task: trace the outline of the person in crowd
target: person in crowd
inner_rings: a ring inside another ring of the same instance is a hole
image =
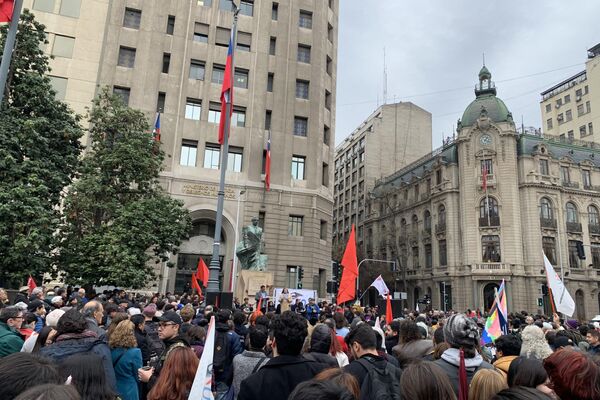
[[[6,400],[13,399],[28,389],[38,385],[63,383],[56,366],[52,361],[33,354],[17,352],[0,359],[0,399]]]
[[[129,315],[127,313],[123,312],[118,312],[116,313],[115,313],[109,325],[106,330],[105,339],[107,341],[109,341],[112,333],[116,328],[120,322],[124,321],[129,319]]]
[[[139,400],[138,383],[138,369],[143,366],[142,355],[141,350],[136,347],[137,343],[134,331],[135,327],[133,323],[127,319],[118,324],[109,337],[109,346],[111,350],[112,361],[115,373],[117,391],[122,400]]]
[[[494,343],[496,348],[496,360],[493,364],[494,367],[500,371],[506,381],[509,368],[513,360],[520,355],[522,342],[518,336],[512,335],[503,335],[498,337]]]
[[[24,318],[22,310],[15,306],[0,308],[0,358],[5,357],[13,353],[19,352],[23,346],[24,341],[19,333],[19,329],[21,328]]]
[[[386,350],[389,355],[393,355],[393,348],[399,344],[400,321],[393,320],[386,325],[385,338],[385,346]]]
[[[335,330],[330,328],[331,341],[331,345],[329,350],[329,354],[334,357],[335,357],[339,367],[344,367],[349,364],[349,360],[347,354],[343,351],[343,347],[337,339],[338,338],[335,333]]]
[[[98,355],[91,353],[79,353],[66,358],[59,366],[61,377],[64,382],[68,382],[76,388],[80,395],[82,400],[118,400],[117,393],[112,385],[108,383],[102,360]]]
[[[193,318],[195,317],[195,311],[192,305],[190,304],[186,304],[180,311],[180,315],[183,321],[180,332],[181,335],[185,335],[187,331],[192,325],[191,323]]]
[[[356,379],[353,375],[345,371],[341,368],[329,368],[322,371],[314,377],[314,381],[321,381],[332,382],[339,386],[345,387],[352,395],[352,400],[358,400],[360,397],[360,388]]]
[[[327,325],[319,323],[315,326],[311,334],[307,343],[307,350],[302,356],[308,359],[321,363],[333,368],[339,367],[337,359],[333,356],[329,354],[331,347],[332,340],[331,335],[331,330]]]
[[[509,387],[520,386],[534,388],[554,399],[559,400],[553,390],[549,388],[548,384],[549,382],[548,374],[544,368],[541,360],[531,358],[519,357],[514,359],[510,366],[507,377],[507,382]]]
[[[46,326],[49,326],[54,328],[58,325],[58,321],[64,314],[66,310],[59,309],[55,309],[46,315],[45,322],[46,322]]]
[[[440,366],[449,378],[455,393],[460,398],[467,395],[468,387],[475,373],[481,368],[488,369],[493,369],[492,365],[484,361],[482,356],[477,351],[480,337],[477,325],[471,318],[467,318],[464,314],[455,314],[450,316],[443,328],[445,340],[451,347],[443,353],[440,359],[435,361],[436,365]]]
[[[158,332],[158,320],[154,320],[157,313],[157,307],[155,303],[150,303],[143,309],[142,314],[145,319],[145,327],[144,329],[147,334],[148,345],[151,353],[152,354],[160,355],[164,349],[164,343],[160,338]]]
[[[377,342],[376,347],[378,354],[384,358],[389,362],[396,367],[401,367],[399,359],[394,356],[390,356],[386,351],[385,344],[384,339],[385,341],[385,335],[383,331],[376,323],[372,328],[376,334],[376,340]]]
[[[27,342],[24,344],[23,351],[34,353],[39,353],[42,348],[53,343],[56,333],[56,329],[49,326],[45,326],[35,338],[35,342],[32,347],[30,352],[29,349],[29,345]]]
[[[263,299],[262,300],[261,305],[264,309],[266,307],[267,299],[269,298],[268,293],[266,290],[266,286],[265,285],[261,285],[260,290],[255,294],[256,307],[258,307],[259,300]]]
[[[206,330],[202,327],[197,326],[193,325],[187,330],[185,337],[188,342],[190,346],[197,356],[200,359],[203,352],[206,338]]]
[[[13,400],[81,400],[81,398],[74,386],[62,384],[43,384],[31,388],[22,393]]]
[[[339,336],[343,338],[348,334],[349,330],[348,326],[348,322],[344,316],[342,312],[337,312],[333,315],[333,319],[335,323],[335,326],[336,336]]]
[[[292,300],[292,296],[289,292],[288,288],[283,288],[282,292],[279,297],[280,311],[280,313],[291,310],[290,309],[290,305]]]
[[[245,346],[245,341],[247,337],[248,333],[248,329],[245,324],[246,324],[247,319],[246,315],[243,311],[239,310],[235,310],[233,314],[234,329],[235,333],[239,335],[242,346]]]
[[[31,302],[34,300],[38,300],[43,301],[44,299],[44,287],[40,286],[33,288],[29,297],[29,302]]]
[[[247,400],[271,398],[276,399],[287,399],[290,394],[299,383],[309,380],[326,367],[325,365],[303,358],[300,354],[307,335],[307,327],[306,320],[296,313],[288,311],[274,317],[271,323],[271,344],[273,356],[262,368],[241,382],[238,400]]]
[[[134,324],[134,333],[137,345],[141,352],[143,365],[148,365],[150,361],[151,355],[150,349],[148,345],[147,333],[145,331],[145,319],[143,315],[139,314],[130,317],[130,321]]]
[[[45,326],[44,318],[46,314],[46,310],[43,301],[36,298],[36,299],[30,301],[27,308],[29,313],[33,313],[36,317],[36,321],[34,331],[38,332]]]
[[[431,351],[423,357],[423,361],[434,361],[440,358],[444,351],[448,349],[449,347],[445,340],[442,327],[439,327],[433,331],[432,340],[433,347]]]
[[[50,302],[53,309],[53,310],[60,309],[64,306],[64,301],[62,296],[53,296]]]
[[[318,320],[320,312],[320,310],[319,306],[315,303],[315,299],[310,297],[307,305],[306,308],[306,319],[314,326]]]
[[[9,300],[8,295],[5,289],[1,288],[0,289],[0,308],[3,308],[9,304]]]
[[[234,389],[234,395],[236,399],[240,391],[240,388],[242,381],[252,374],[258,371],[269,359],[265,354],[264,350],[268,337],[268,333],[267,328],[261,325],[250,327],[248,336],[249,338],[249,350],[245,350],[240,354],[236,355],[233,360],[233,380],[232,384]]]
[[[235,356],[243,352],[243,348],[239,337],[231,328],[229,324],[232,323],[232,314],[230,310],[223,309],[218,311],[215,319],[216,323],[215,328],[215,346],[213,364],[214,377],[216,384],[216,400],[222,399],[228,392],[232,383],[233,377],[233,360]]]
[[[166,359],[160,375],[147,396],[147,400],[162,400],[166,399],[173,400],[187,400],[194,380],[199,361],[194,351],[187,347],[175,347],[168,355]]]
[[[400,381],[403,398],[413,400],[426,400],[430,399],[443,400],[456,400],[456,396],[448,378],[441,368],[431,362],[415,361],[407,366],[403,371]]]
[[[492,369],[481,369],[475,373],[469,387],[469,391],[468,400],[487,400],[502,390],[508,388],[505,376],[496,370]]]
[[[398,339],[399,337],[399,343],[393,349],[393,353],[398,358],[407,360],[420,359],[428,354],[433,348],[433,343],[431,340],[423,339],[423,335],[416,322],[407,319],[400,322]]]
[[[26,312],[24,316],[23,322],[19,331],[20,335],[26,342],[32,335],[35,336],[37,335],[35,328],[37,321],[37,315],[31,312]]]
[[[587,400],[600,399],[600,368],[592,359],[582,352],[570,348],[558,350],[544,359],[543,365],[548,374],[550,381],[550,386],[560,399]]]
[[[588,353],[592,356],[596,356],[600,355],[600,331],[593,329],[595,330],[589,330],[586,334],[586,341],[588,342],[589,346]]]
[[[345,387],[334,382],[322,381],[310,381],[300,383],[290,395],[288,399],[291,400],[351,400],[355,399],[352,393]]]
[[[104,311],[103,305],[97,301],[89,301],[83,306],[82,312],[88,324],[87,329],[93,332],[97,335],[99,339],[106,341],[106,331],[99,326],[102,322]]]
[[[552,354],[552,350],[547,342],[542,329],[535,325],[527,325],[521,333],[522,345],[520,355],[525,357],[543,360]]]
[[[99,365],[104,371],[106,376],[105,380],[113,391],[116,386],[116,382],[112,362],[112,358],[107,344],[102,341],[95,332],[88,330],[88,322],[84,315],[75,309],[71,309],[62,316],[58,323],[56,336],[53,343],[42,348],[39,354],[48,357],[59,364],[64,362],[69,358],[77,354],[86,353],[91,353],[99,357]]]
[[[491,400],[550,400],[551,398],[536,389],[527,387],[519,386],[515,386],[501,391],[497,394],[492,397]]]

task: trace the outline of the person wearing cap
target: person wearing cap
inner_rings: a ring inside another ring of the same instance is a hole
[[[35,332],[39,333],[45,324],[44,319],[46,312],[43,301],[35,299],[29,302],[28,308],[28,312],[33,313],[36,317],[36,322],[34,330]]]
[[[158,333],[160,338],[164,344],[164,350],[150,370],[142,369],[138,370],[138,375],[141,382],[148,382],[150,388],[156,383],[166,359],[171,351],[175,348],[180,347],[190,347],[186,339],[181,336],[179,330],[183,323],[181,317],[174,311],[168,311],[158,318]]]
[[[14,353],[20,352],[24,342],[18,331],[21,327],[24,320],[23,311],[17,307],[13,306],[11,307],[6,307],[0,310],[0,358],[7,356]]]
[[[2,308],[8,305],[9,301],[7,293],[3,288],[0,288],[0,308]]]

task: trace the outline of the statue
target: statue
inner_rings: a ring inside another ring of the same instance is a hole
[[[242,240],[236,245],[236,254],[241,264],[242,269],[254,271],[266,271],[268,256],[261,254],[264,250],[263,231],[258,225],[259,219],[253,216],[251,225],[247,226],[242,229]]]

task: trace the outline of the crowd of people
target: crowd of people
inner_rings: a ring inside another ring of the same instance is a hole
[[[51,291],[38,287],[29,294],[26,287],[10,302],[4,290],[0,289],[0,399],[60,400],[187,400],[203,353],[212,345],[213,391],[216,400],[288,399],[293,400],[432,399],[465,400],[540,399],[585,400],[600,399],[600,326],[596,323],[585,323],[523,312],[509,315],[509,331],[489,344],[482,345],[481,336],[485,315],[468,310],[464,313],[429,310],[422,313],[406,310],[390,322],[375,307],[341,306],[310,298],[306,304],[284,299],[276,307],[263,287],[251,304],[247,298],[228,309],[203,304],[197,295],[144,295],[115,290],[98,294],[80,289],[58,288]],[[207,330],[212,316],[216,321],[214,340],[207,343]]]

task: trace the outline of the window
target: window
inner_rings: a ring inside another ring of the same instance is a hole
[[[204,80],[205,76],[205,63],[202,61],[192,59],[190,63],[189,78],[189,79],[198,80]]]
[[[225,28],[217,27],[216,32],[215,44],[216,46],[227,47],[229,46],[229,42],[231,33],[230,29]]]
[[[414,189],[414,191],[415,201],[418,200],[419,194],[419,184],[415,184]]]
[[[425,253],[425,267],[428,268],[432,268],[432,245],[430,244],[426,244],[424,245]]]
[[[417,269],[419,266],[419,247],[417,246],[413,246],[412,249],[412,259],[413,269]]]
[[[544,159],[540,159],[542,160],[539,160],[539,166],[540,174],[545,175],[549,175],[549,167],[548,160]]]
[[[565,113],[566,121],[571,121],[572,119],[572,112],[571,110],[567,110]]]
[[[135,48],[123,47],[122,45],[119,49],[118,60],[118,66],[129,68],[133,68],[135,63],[136,50]]]
[[[596,226],[600,225],[600,215],[598,209],[598,208],[591,204],[588,208],[588,221],[589,225],[593,225]]]
[[[557,115],[557,120],[559,124],[563,123],[564,122],[564,118],[563,113],[561,113]]]
[[[197,5],[200,6],[211,7],[212,5],[212,0],[197,0]]]
[[[310,29],[312,29],[312,12],[301,10],[300,9],[299,20],[299,27]]]
[[[325,90],[325,107],[327,110],[331,110],[332,102],[331,98],[332,98],[331,94],[329,91]]]
[[[492,197],[488,197],[482,199],[480,203],[480,221],[479,226],[500,226],[498,208],[498,203],[496,199]]]
[[[130,88],[124,87],[114,86],[113,90],[113,94],[119,96],[125,105],[129,105],[130,92]]]
[[[276,55],[276,39],[275,37],[271,37],[270,39],[269,48],[269,55]]]
[[[442,182],[442,171],[443,170],[439,169],[437,170],[436,171],[436,185],[440,185]]]
[[[598,243],[591,243],[592,267],[596,269],[600,269],[600,244]]]
[[[331,43],[333,43],[334,35],[334,30],[332,25],[330,24],[328,24],[328,32],[327,30],[328,41]]]
[[[573,203],[569,202],[566,205],[567,219],[567,223],[577,223],[578,221],[578,214],[577,209]]]
[[[168,74],[169,72],[170,63],[171,55],[170,53],[163,53],[162,74],[163,73]]]
[[[297,61],[300,62],[306,63],[310,63],[311,47],[306,45],[298,45]]]
[[[429,210],[426,210],[424,214],[424,229],[429,232],[431,231],[431,212],[430,214]]]
[[[576,95],[576,97],[581,97],[582,93],[582,90],[581,89],[577,89],[575,93]]]
[[[266,110],[265,115],[265,121],[264,126],[265,124],[265,130],[270,130],[271,128],[272,111],[270,110]]]
[[[52,13],[54,12],[55,4],[55,0],[35,0],[33,5],[33,9],[45,12]]]
[[[273,92],[274,78],[274,74],[272,73],[268,73],[267,86],[267,92]]]
[[[236,68],[235,70],[234,77],[234,81],[233,83],[235,87],[247,89],[248,87],[248,81],[249,71],[244,69]]]
[[[543,251],[546,256],[552,265],[557,265],[556,258],[556,249],[555,238],[553,237],[543,237],[542,239]]]
[[[296,98],[303,99],[308,99],[309,97],[309,81],[301,80],[297,80],[296,83]]]
[[[438,209],[438,224],[444,226],[445,226],[446,222],[446,216],[445,207],[444,205],[440,205]]]
[[[165,108],[166,97],[166,93],[162,92],[160,92],[158,93],[157,102],[156,111],[160,113],[164,112]]]
[[[592,135],[593,133],[593,123],[591,122],[589,123],[588,124],[588,135]]]
[[[174,34],[175,22],[175,16],[170,15],[168,16],[166,32],[168,35],[172,35]]]
[[[584,95],[588,94],[589,92],[589,90],[588,85],[585,85],[584,88]]]
[[[547,104],[545,107],[546,112],[550,112],[552,108],[551,104]]]
[[[219,0],[219,9],[221,10],[228,11],[232,11],[234,10],[233,5],[233,1],[231,0]]]
[[[322,186],[328,187],[329,185],[329,170],[328,165],[327,163],[323,163],[322,166]]]
[[[447,264],[447,247],[446,240],[441,240],[438,242],[439,252],[439,260],[440,266],[446,266]]]
[[[196,163],[197,151],[198,143],[197,141],[187,140],[184,139],[181,146],[180,165],[184,166],[188,166],[195,167]]]
[[[569,263],[569,267],[572,268],[579,268],[580,266],[580,261],[578,257],[577,246],[577,241],[575,240],[570,240],[568,241]]]
[[[287,269],[287,283],[286,287],[290,289],[297,289],[298,287],[298,281],[297,268],[302,268],[299,266],[289,266],[288,264]]]
[[[553,125],[552,118],[548,118],[546,122],[547,122],[547,129],[549,130],[553,128]]]
[[[49,76],[50,80],[50,83],[55,92],[56,92],[55,97],[58,100],[63,100],[65,99],[68,80],[67,78],[54,76]]]
[[[562,102],[562,98],[560,98],[556,100],[556,105],[560,107],[560,105],[561,107],[563,103]]]
[[[326,71],[329,76],[332,76],[332,59],[328,56],[326,56]]]
[[[293,155],[292,159],[291,172],[292,178],[296,180],[304,180],[305,173],[304,168],[305,170],[305,163],[306,157],[302,156]]]
[[[272,20],[277,21],[278,19],[278,3],[274,2],[272,5]]]
[[[565,95],[564,100],[564,102],[565,104],[570,103],[571,100],[570,95]]]
[[[327,222],[323,220],[321,220],[320,223],[320,239],[325,241],[326,239],[327,241]]]
[[[220,65],[213,64],[213,67],[211,81],[213,83],[222,84],[224,79],[225,71],[225,67]]]
[[[585,112],[584,111],[584,106],[583,104],[579,104],[578,106],[577,104],[577,112],[578,116],[582,116]]]
[[[66,36],[59,35],[55,35],[54,42],[52,50],[52,55],[59,57],[70,58],[72,57],[73,50],[74,46],[75,38]]]
[[[209,25],[200,23],[195,23],[194,31],[193,36],[193,41],[203,43],[208,43],[208,41]]]
[[[186,101],[185,114],[185,118],[187,119],[196,120],[200,120],[201,108],[201,100],[189,98],[188,97]]]
[[[208,122],[218,124],[220,123],[221,108],[221,104],[219,103],[214,102],[210,102],[209,105]]]
[[[592,184],[591,183],[591,175],[590,170],[583,170],[581,171],[582,175],[582,181],[584,188],[591,188]]]
[[[561,166],[560,171],[561,169],[561,178],[563,183],[568,183],[570,182],[570,178],[569,167],[565,166]]]
[[[586,113],[590,113],[591,112],[591,108],[590,101],[586,101]]]
[[[325,125],[323,131],[323,140],[324,144],[329,145],[330,143],[331,134],[330,129],[329,127]]]
[[[570,143],[574,138],[574,134],[573,130],[569,130],[567,133],[567,135]]]
[[[288,235],[293,236],[303,236],[303,216],[299,216],[291,215],[289,216],[288,231]]]
[[[81,0],[62,0],[60,9],[59,13],[64,16],[76,18],[80,17]]]
[[[308,118],[295,116],[297,117],[294,117],[294,135],[297,136],[301,136],[305,137],[307,136],[308,124]]]
[[[234,106],[233,109],[231,120],[231,126],[234,127],[245,127],[246,111],[245,107]]]
[[[204,162],[203,167],[209,169],[219,169],[220,157],[220,146],[217,144],[213,144],[207,143],[205,147],[204,156]]]
[[[247,0],[241,0],[240,3],[239,7],[240,11],[240,14],[249,16],[253,16],[253,1]]]
[[[482,159],[480,163],[481,167],[481,175],[483,175],[484,171],[487,171],[488,176],[493,174],[493,167],[492,160],[490,159],[484,159],[483,161]]]
[[[540,200],[540,218],[546,220],[551,220],[554,218],[553,215],[553,210],[551,201],[548,198],[544,197]]]
[[[482,238],[482,262],[501,262],[500,241],[499,236],[495,235],[483,235]]]
[[[258,223],[259,227],[260,227],[264,230],[265,228],[265,224],[266,214],[264,211],[260,211],[258,217],[259,221]]]
[[[236,49],[243,51],[250,52],[251,48],[252,37],[252,33],[242,32],[241,31],[237,33],[237,36]]]
[[[228,153],[228,161],[227,170],[234,172],[242,172],[243,156],[243,148],[231,146],[230,145]]]
[[[140,29],[141,15],[142,14],[141,10],[134,9],[130,8],[126,8],[125,11],[123,23],[123,27],[135,29]]]

